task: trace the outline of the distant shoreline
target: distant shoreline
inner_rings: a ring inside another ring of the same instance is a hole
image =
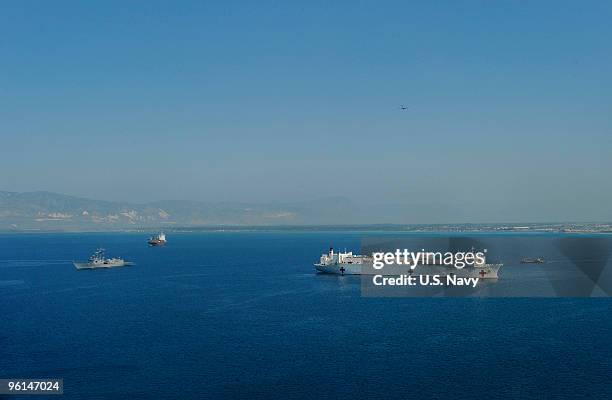
[[[214,232],[362,232],[434,234],[440,233],[457,234],[499,233],[528,234],[612,234],[612,223],[513,223],[496,223],[492,224],[372,224],[330,225],[255,225],[249,226],[243,225],[165,227],[156,226],[148,227],[109,229],[105,227],[101,229],[75,229],[1,229],[0,234],[59,233],[148,233],[162,230],[168,232],[181,233]]]

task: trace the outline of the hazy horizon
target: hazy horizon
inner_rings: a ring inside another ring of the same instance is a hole
[[[543,214],[538,209],[523,213],[522,219],[503,219],[503,210],[472,215],[467,215],[461,204],[455,204],[455,208],[449,208],[443,203],[390,203],[364,204],[353,198],[345,197],[332,197],[312,199],[294,202],[205,202],[194,200],[163,199],[146,202],[112,201],[101,199],[87,198],[45,191],[23,192],[0,191],[0,229],[5,228],[80,229],[86,226],[98,226],[133,227],[139,224],[143,227],[170,225],[177,226],[282,226],[295,225],[299,226],[382,225],[401,225],[526,224],[611,224],[612,220],[593,216],[588,219],[571,219],[566,215]],[[426,216],[435,213],[435,218]]]
[[[397,205],[415,212],[414,217],[398,211],[398,219],[470,221],[612,221],[612,99],[611,2],[540,2],[536,4],[463,2],[389,2],[383,8],[372,2],[294,5],[274,2],[215,4],[188,1],[179,4],[106,2],[102,3],[15,3],[3,5],[0,22],[2,64],[0,82],[0,190],[19,192],[46,191],[93,199],[139,203],[166,200],[220,202],[291,203],[343,196],[360,205]]]

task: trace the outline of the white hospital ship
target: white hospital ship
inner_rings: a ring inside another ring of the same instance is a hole
[[[462,268],[458,268],[453,265],[446,265],[438,263],[430,263],[388,264],[379,269],[374,268],[373,263],[374,260],[372,256],[362,255],[356,255],[351,252],[335,252],[331,246],[329,252],[322,254],[319,262],[314,265],[317,271],[324,273],[344,275],[437,275],[445,276],[448,275],[454,275],[458,277],[471,277],[485,279],[497,279],[499,270],[503,264],[488,264],[483,257],[482,262],[475,261],[473,265],[467,265]]]

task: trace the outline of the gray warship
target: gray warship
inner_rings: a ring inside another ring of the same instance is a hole
[[[107,268],[111,268],[127,266],[133,265],[133,263],[125,260],[121,258],[105,258],[105,249],[99,247],[89,259],[88,262],[73,262],[73,263],[77,270],[86,269]]]

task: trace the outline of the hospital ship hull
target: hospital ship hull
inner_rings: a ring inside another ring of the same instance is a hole
[[[411,265],[401,264],[385,264],[383,268],[378,269],[374,268],[372,257],[359,255],[353,255],[352,252],[344,253],[335,253],[331,248],[329,253],[323,254],[319,263],[314,264],[317,271],[323,273],[342,275],[386,275],[390,276],[407,275],[438,275],[442,276],[451,275],[468,278],[494,279],[498,279],[498,272],[503,264],[494,264],[482,263],[458,268],[453,265],[417,264],[413,269]]]

